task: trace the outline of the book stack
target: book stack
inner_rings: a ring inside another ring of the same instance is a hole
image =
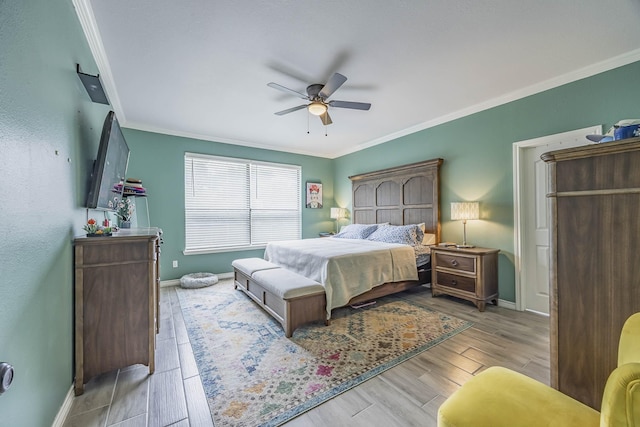
[[[146,196],[146,190],[142,184],[142,182],[140,179],[132,178],[127,178],[124,184],[124,189],[123,196]]]

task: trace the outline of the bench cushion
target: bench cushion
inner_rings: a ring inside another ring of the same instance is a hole
[[[324,293],[324,287],[318,282],[282,268],[268,269],[255,272],[252,276],[253,279],[271,293],[285,300],[302,296],[306,296],[320,293]]]
[[[241,259],[237,259],[232,262],[232,266],[246,275],[250,277],[256,272],[264,270],[280,268],[280,267],[263,259],[259,258],[245,258]]]

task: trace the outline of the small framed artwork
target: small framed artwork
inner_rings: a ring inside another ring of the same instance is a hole
[[[323,208],[322,199],[322,184],[318,183],[306,182],[306,207],[312,209]]]

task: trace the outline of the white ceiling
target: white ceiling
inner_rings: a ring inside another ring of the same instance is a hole
[[[634,0],[298,0],[73,0],[112,106],[124,127],[229,143],[333,158],[462,116],[632,62],[640,60],[640,1]],[[271,81],[303,93],[310,83],[324,83],[336,71],[349,78],[329,99],[372,103],[370,111],[329,108],[334,123],[326,128],[304,109],[277,117],[274,112],[303,104],[303,100],[266,86]]]

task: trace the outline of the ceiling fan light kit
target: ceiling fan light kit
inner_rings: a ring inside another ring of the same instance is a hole
[[[339,73],[334,73],[325,85],[319,84],[312,84],[307,87],[306,91],[306,95],[273,82],[266,84],[270,87],[309,101],[310,103],[305,105],[301,105],[274,113],[277,115],[284,115],[305,108],[312,114],[320,117],[322,123],[326,126],[332,123],[331,117],[329,115],[328,110],[329,106],[339,108],[363,110],[369,110],[372,104],[359,102],[327,100],[338,88],[342,86],[347,79],[345,76]]]
[[[327,106],[324,104],[320,102],[311,102],[313,103],[309,104],[307,108],[310,113],[317,116],[321,116],[323,114],[327,111]]]

